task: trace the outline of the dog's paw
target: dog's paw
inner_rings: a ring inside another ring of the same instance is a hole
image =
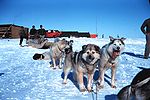
[[[67,84],[67,81],[65,80],[63,80],[62,84]]]
[[[82,88],[84,89],[80,89],[80,92],[84,92],[87,91],[86,88]]]
[[[79,86],[80,92],[84,92],[87,91],[87,90],[83,84],[82,84],[80,85]]]
[[[62,66],[58,66],[60,70],[61,68],[62,70]]]
[[[104,88],[104,85],[99,85],[97,86],[98,90]]]
[[[88,86],[87,89],[88,92],[92,92],[93,91],[91,86]]]
[[[53,70],[57,69],[55,68],[57,67],[53,67]]]
[[[112,88],[118,88],[114,85],[111,85]]]
[[[67,84],[67,82],[62,82],[62,84]]]
[[[88,92],[93,92],[93,90],[92,89],[88,89]]]

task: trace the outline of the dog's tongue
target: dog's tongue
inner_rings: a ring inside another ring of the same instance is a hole
[[[118,55],[119,57],[120,52],[116,51],[114,51],[112,57],[113,58],[115,59]]]

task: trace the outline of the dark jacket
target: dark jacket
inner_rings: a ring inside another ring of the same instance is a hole
[[[148,19],[146,19],[143,23],[141,27],[141,31],[145,34],[149,33],[150,35],[150,18]],[[145,30],[145,28],[146,28],[146,29]]]
[[[35,35],[37,32],[37,30],[32,28],[30,31],[30,35]]]
[[[45,29],[39,29],[38,32],[39,35],[45,35],[46,32]]]
[[[26,38],[27,37],[26,33],[24,29],[23,29],[21,30],[20,31],[20,37]]]

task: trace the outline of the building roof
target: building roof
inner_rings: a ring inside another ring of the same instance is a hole
[[[7,27],[12,26],[21,27],[21,26],[13,24],[0,24],[0,27]]]

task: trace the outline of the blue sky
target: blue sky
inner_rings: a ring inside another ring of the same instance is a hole
[[[121,37],[123,36],[127,38],[134,38],[145,37],[140,30],[140,27],[144,20],[150,17],[150,6],[148,2],[148,0],[0,0],[0,13],[1,11],[0,20],[0,24],[14,23],[14,24],[18,25],[22,25],[30,28],[34,24],[38,30],[40,24],[42,24],[45,28],[46,29],[57,29],[61,31],[84,31],[92,33],[97,33],[100,38],[103,33],[107,38],[110,34],[111,35],[115,37],[118,35]]]

